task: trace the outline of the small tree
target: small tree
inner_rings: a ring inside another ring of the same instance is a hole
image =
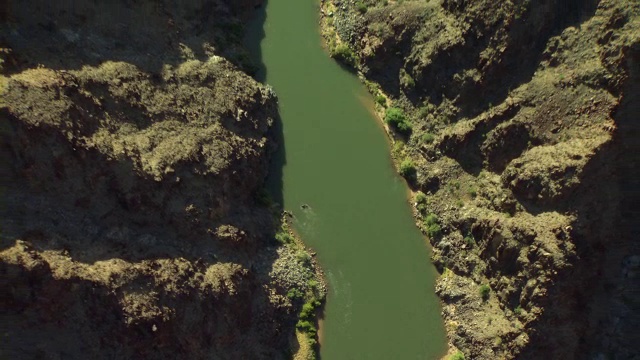
[[[431,133],[426,133],[422,135],[422,142],[428,144],[432,144],[435,139],[435,135]]]
[[[400,175],[406,178],[410,178],[416,174],[416,168],[412,160],[407,158],[401,162],[399,170]]]
[[[437,217],[435,214],[431,213],[426,216],[424,222],[425,230],[430,239],[433,239],[441,234],[441,228]]]
[[[384,120],[390,126],[400,133],[407,135],[411,133],[412,129],[411,125],[408,122],[406,116],[402,110],[402,109],[395,107],[389,107],[385,112]]]
[[[483,300],[483,301],[487,301],[489,299],[491,290],[488,284],[482,284],[479,289],[479,292]]]
[[[466,242],[467,246],[472,247],[476,245],[475,239],[471,233],[468,234],[468,235],[464,237],[464,241]]]
[[[357,62],[357,58],[355,54],[347,44],[341,44],[336,46],[336,47],[332,53],[332,57],[342,61],[346,64],[353,66],[355,66]]]
[[[359,0],[356,4],[356,6],[358,10],[361,14],[363,14],[367,12],[368,8],[366,4],[360,1]]]

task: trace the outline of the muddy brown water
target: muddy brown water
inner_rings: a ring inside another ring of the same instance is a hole
[[[295,216],[294,225],[306,244],[315,250],[327,277],[329,289],[322,327],[322,344],[320,353],[322,360],[359,359],[437,359],[445,353],[446,343],[439,303],[434,293],[435,269],[430,265],[428,243],[415,226],[407,199],[407,186],[394,170],[389,154],[390,150],[384,131],[362,100],[371,98],[357,78],[332,60],[323,49],[318,27],[319,4],[312,0],[269,0],[255,15],[249,23],[248,42],[253,57],[261,59],[262,66],[257,77],[273,87],[279,98],[283,142],[270,181],[273,195]]]

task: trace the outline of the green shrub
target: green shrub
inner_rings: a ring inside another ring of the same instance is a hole
[[[339,44],[341,45],[337,45],[331,55],[335,58],[342,61],[348,65],[355,66],[357,62],[357,58],[355,54],[348,45],[344,44]]]
[[[424,106],[420,107],[419,112],[420,117],[424,118],[431,114],[435,111],[435,106],[429,103],[426,103]]]
[[[403,87],[407,88],[411,88],[415,87],[415,81],[410,74],[403,69],[401,69],[400,74],[400,82]]]
[[[311,289],[311,290],[315,292],[318,288],[319,286],[319,282],[314,279],[310,279],[307,283],[307,284]]]
[[[309,302],[308,302],[303,305],[303,306],[299,316],[300,319],[306,320],[310,319],[313,315],[315,311],[315,307],[313,303]]]
[[[435,238],[441,234],[441,228],[439,224],[432,224],[434,225],[429,225],[426,230],[427,234],[431,239]]]
[[[403,141],[399,140],[393,144],[392,151],[393,156],[397,158],[401,157],[403,155],[404,147],[405,149],[405,144]]]
[[[275,239],[281,244],[289,244],[294,242],[293,236],[291,236],[288,232],[284,231],[283,231],[281,232],[280,232],[275,235]]]
[[[362,14],[366,13],[368,9],[366,4],[360,1],[356,3],[356,7],[358,11]]]
[[[439,221],[438,220],[437,215],[436,215],[432,213],[426,216],[424,221],[426,225],[431,225],[438,224]]]
[[[384,121],[391,125],[395,125],[398,123],[402,122],[406,122],[406,117],[402,109],[395,107],[389,107],[385,112],[385,114]]]
[[[364,79],[363,81],[369,93],[374,94],[372,95],[378,94],[379,90],[379,86],[375,82]]]
[[[287,297],[290,299],[299,299],[303,298],[304,295],[299,289],[295,288],[291,288],[287,293]]]
[[[296,327],[300,330],[307,333],[310,338],[314,338],[316,334],[317,330],[314,323],[315,315],[316,308],[320,305],[320,302],[314,298],[304,303],[298,317],[299,321],[297,322]]]
[[[431,213],[426,216],[424,222],[425,230],[428,236],[432,239],[440,235],[441,233],[441,227],[439,224],[438,218],[435,214]]]
[[[408,134],[411,132],[412,128],[408,122],[406,116],[402,110],[402,109],[395,107],[389,107],[385,112],[384,121],[399,132],[403,134]]]
[[[308,336],[307,339],[309,346],[313,347],[312,348],[316,346],[318,342],[317,341],[314,337]],[[315,356],[314,356],[310,359],[314,359],[315,360]]]
[[[313,336],[317,331],[316,327],[315,326],[312,322],[305,320],[301,320],[297,322],[296,327],[302,331],[303,331]]]
[[[487,301],[489,299],[491,290],[488,284],[482,284],[479,289],[480,296],[482,297],[483,301]]]
[[[380,105],[381,106],[385,107],[386,105],[386,99],[383,95],[379,94],[380,95],[377,95],[375,99],[376,103]]]
[[[464,355],[461,351],[458,351],[450,356],[449,356],[448,360],[465,360],[465,356]]]
[[[422,142],[428,144],[432,144],[435,139],[435,135],[431,133],[426,133],[422,135]]]
[[[412,129],[412,127],[409,123],[405,122],[402,122],[397,124],[396,128],[399,133],[407,135],[411,133]]]
[[[523,309],[522,308],[519,304],[514,310],[514,314],[518,316],[522,314],[523,313]]]
[[[296,257],[298,262],[304,265],[310,265],[311,261],[311,257],[310,256],[307,252],[301,250],[296,253]]]
[[[471,234],[467,234],[469,235],[465,236],[464,240],[467,245],[471,247],[475,246],[476,243],[474,238]]]
[[[427,210],[427,197],[423,192],[419,191],[416,194],[415,198],[416,208],[420,213],[424,214]]]
[[[427,207],[426,203],[421,203],[423,204],[417,204],[416,209],[422,214],[423,214],[427,211]]]
[[[399,170],[400,175],[406,178],[408,178],[415,175],[416,173],[416,168],[412,160],[407,158],[401,162]]]

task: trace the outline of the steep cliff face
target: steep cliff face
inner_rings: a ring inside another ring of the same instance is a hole
[[[274,238],[279,225],[271,209],[259,199],[272,147],[272,125],[277,112],[277,101],[272,91],[242,72],[245,56],[239,44],[242,28],[237,16],[244,5],[221,1],[155,2],[10,2],[3,5],[1,38],[2,58],[0,83],[2,178],[0,229],[0,310],[3,344],[0,357],[19,359],[104,358],[276,359],[286,357],[294,331],[297,305],[285,295],[294,287],[305,292],[312,274],[309,262],[298,261],[295,248],[278,246]]]
[[[331,54],[350,63],[358,70],[377,99],[379,112],[388,114],[389,129],[395,140],[394,156],[402,165],[400,170],[418,193],[415,198],[416,216],[434,248],[434,262],[442,273],[436,289],[444,304],[443,314],[451,343],[472,359],[519,358],[565,358],[606,357],[625,359],[637,354],[638,298],[637,272],[639,261],[638,232],[631,219],[637,214],[637,155],[637,141],[631,139],[638,133],[638,76],[640,49],[640,4],[627,1],[449,1],[407,1],[325,2],[322,21]]]

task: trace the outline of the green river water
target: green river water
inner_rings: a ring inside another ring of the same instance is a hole
[[[269,0],[250,23],[248,45],[253,56],[261,60],[263,67],[257,77],[274,87],[279,99],[283,142],[271,175],[270,186],[274,196],[295,216],[294,225],[306,244],[315,250],[327,277],[329,289],[321,331],[321,359],[326,360],[355,359],[437,359],[446,351],[446,344],[439,303],[434,293],[435,271],[430,263],[427,242],[415,226],[407,199],[407,186],[393,169],[386,135],[371,111],[372,103],[371,97],[357,78],[330,59],[323,49],[318,27],[319,5],[315,0]]]

